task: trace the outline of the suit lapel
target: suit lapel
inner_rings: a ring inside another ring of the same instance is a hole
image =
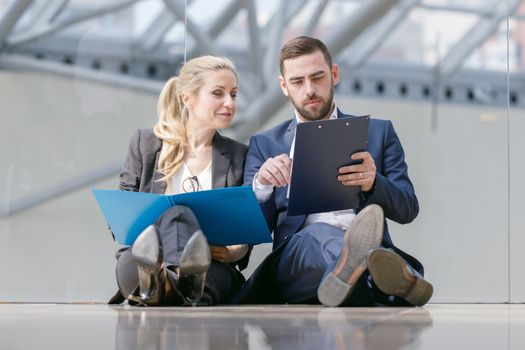
[[[156,152],[156,153],[154,165],[154,170],[151,188],[150,193],[164,194],[166,190],[167,182],[165,181],[158,181],[164,176],[159,172],[157,171],[158,167],[158,159],[160,154],[160,150]]]
[[[227,186],[227,175],[230,167],[231,159],[228,149],[224,140],[221,135],[216,132],[213,139],[212,146],[212,188],[223,188]]]
[[[283,144],[286,149],[286,153],[290,154],[290,151],[295,134],[297,123],[297,121],[295,117],[294,117],[290,123],[284,135],[283,142]]]
[[[227,186],[227,176],[231,161],[229,152],[225,142],[221,135],[215,133],[212,145],[212,188],[222,188]],[[153,193],[164,194],[167,186],[167,181],[159,181],[163,175],[157,171],[158,167],[158,160],[160,153],[160,149],[156,154],[155,161],[155,165],[151,188],[150,192]]]
[[[337,116],[338,120],[340,118],[354,118],[357,116],[353,115],[346,114],[342,112],[338,109],[337,110]]]

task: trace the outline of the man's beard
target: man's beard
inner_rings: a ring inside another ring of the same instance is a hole
[[[335,87],[331,86],[329,95],[326,101],[324,101],[321,107],[318,112],[308,110],[297,105],[293,99],[290,99],[295,108],[300,115],[305,119],[309,121],[314,121],[323,119],[327,117],[332,107],[333,101],[334,88]],[[315,100],[319,98],[316,94],[310,99]]]

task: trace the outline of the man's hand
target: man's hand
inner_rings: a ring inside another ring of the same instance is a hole
[[[247,253],[248,249],[248,245],[244,244],[239,245],[223,246],[210,246],[210,250],[212,259],[224,263],[230,263],[239,260]]]
[[[369,152],[359,152],[352,154],[351,159],[356,160],[362,160],[361,164],[350,165],[339,168],[339,173],[338,180],[345,186],[351,186],[356,185],[361,187],[361,191],[366,192],[371,190],[374,184],[376,176],[376,168],[374,160]]]
[[[290,183],[291,164],[291,160],[287,154],[282,154],[280,155],[266,160],[259,170],[257,177],[257,181],[263,185],[272,185],[276,187],[283,187]]]

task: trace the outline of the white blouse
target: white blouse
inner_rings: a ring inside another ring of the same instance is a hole
[[[212,189],[212,171],[211,167],[212,161],[208,165],[200,174],[196,175],[192,174],[188,168],[185,163],[180,167],[176,173],[172,176],[170,184],[166,190],[166,194],[177,194],[195,191],[210,190]]]

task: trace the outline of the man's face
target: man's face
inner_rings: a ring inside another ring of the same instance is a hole
[[[279,77],[281,89],[285,95],[289,97],[296,110],[304,121],[313,121],[328,118],[332,109],[333,101],[334,86],[339,82],[339,73],[338,66],[335,64],[330,68],[323,55],[319,50],[315,52],[283,61],[283,75]]]

